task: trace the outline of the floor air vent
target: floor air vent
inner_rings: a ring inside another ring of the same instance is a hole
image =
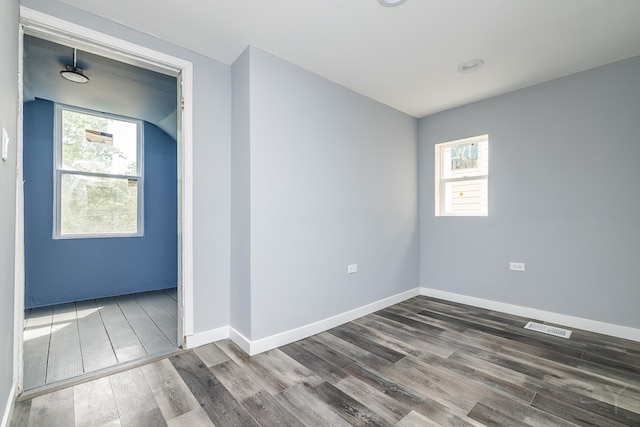
[[[524,328],[560,337],[566,338],[570,338],[572,332],[566,329],[560,328],[538,323],[529,321]]]

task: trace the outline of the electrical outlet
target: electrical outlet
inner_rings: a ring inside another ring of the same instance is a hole
[[[524,272],[525,270],[525,263],[519,262],[510,262],[510,270]]]
[[[350,274],[357,273],[358,269],[357,268],[357,264],[351,264],[347,266],[347,273]]]

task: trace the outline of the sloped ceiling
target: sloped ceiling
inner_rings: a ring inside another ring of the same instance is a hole
[[[139,30],[229,64],[250,44],[262,49],[360,93],[412,115],[418,117],[620,60],[640,55],[640,0],[410,0],[396,8],[382,7],[377,0],[184,0],[159,4],[156,0],[59,0],[66,4]],[[458,64],[473,58],[482,58],[486,65],[476,73],[462,74],[456,71]]]
[[[77,65],[84,69],[84,74],[90,79],[89,83],[83,84],[72,83],[60,77],[60,71],[73,64],[73,49],[35,37],[25,35],[24,46],[24,101],[40,98],[74,106],[145,120],[158,126],[175,139],[176,135],[177,84],[176,78],[78,50],[77,57]]]

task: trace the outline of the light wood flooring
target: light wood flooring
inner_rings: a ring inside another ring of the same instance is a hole
[[[169,353],[177,350],[177,297],[175,288],[162,291],[157,291],[29,309],[25,311],[24,346],[24,389],[29,390],[53,384],[120,364],[156,355]]]
[[[210,344],[143,366],[15,404],[12,426],[253,426],[435,426],[470,426],[491,425],[514,426],[640,426],[640,343],[574,330],[570,340],[522,329],[528,319],[419,296],[306,339],[249,358],[229,339]]]

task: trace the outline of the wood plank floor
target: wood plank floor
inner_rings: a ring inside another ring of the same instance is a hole
[[[574,330],[570,340],[523,329],[527,319],[424,297],[417,297],[312,337],[250,357],[228,339],[210,344],[143,366],[16,404],[11,426],[229,426],[435,426],[471,426],[492,425],[515,426],[640,426],[640,343]]]
[[[177,294],[175,289],[156,291],[25,310],[24,349],[24,390],[31,390],[134,360],[175,351],[177,346]]]

